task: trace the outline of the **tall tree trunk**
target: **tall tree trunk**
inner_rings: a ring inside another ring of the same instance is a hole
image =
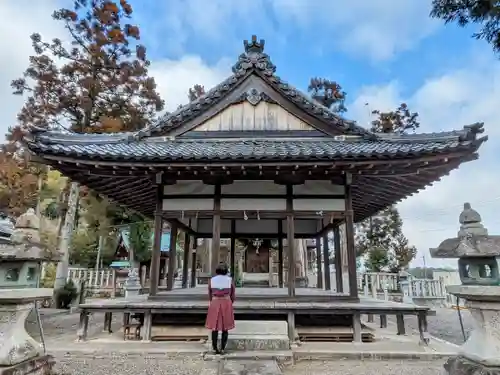
[[[39,219],[41,218],[41,206],[42,190],[44,178],[45,177],[41,172],[38,176],[37,183],[37,188],[38,194],[36,208],[36,214]]]
[[[67,205],[67,209],[64,221],[64,225],[61,232],[58,249],[63,256],[57,266],[56,277],[54,285],[54,290],[56,291],[64,286],[67,278],[69,265],[69,251],[70,243],[74,228],[75,218],[79,197],[79,185],[75,182],[71,182]]]

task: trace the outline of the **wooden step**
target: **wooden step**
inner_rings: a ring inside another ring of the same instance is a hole
[[[300,341],[307,342],[354,342],[354,336],[351,328],[347,327],[297,327],[297,334]],[[372,331],[364,328],[361,336],[362,342],[373,342],[375,338]]]

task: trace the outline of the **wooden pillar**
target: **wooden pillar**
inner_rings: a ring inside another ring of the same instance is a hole
[[[215,275],[215,271],[219,263],[220,251],[220,240],[221,220],[220,216],[221,200],[220,196],[221,194],[221,184],[215,185],[214,202],[213,227],[211,253],[211,276]]]
[[[321,241],[321,237],[319,236],[315,239],[316,245],[316,256],[317,276],[317,288],[323,289],[323,281],[322,262],[322,258]]]
[[[163,197],[162,174],[160,173],[156,175],[157,194],[156,192],[156,204],[154,216],[154,235],[153,248],[150,266],[150,295],[152,296],[156,295],[158,291],[160,266],[161,244],[163,225],[162,211]]]
[[[168,261],[166,257],[162,258],[164,259],[160,258],[160,265],[163,263],[163,267],[160,266],[160,270],[161,269],[163,269],[163,273],[162,275],[160,271],[160,279],[159,285],[164,286],[168,285],[167,284],[167,277]]]
[[[352,201],[352,192],[351,188],[352,180],[352,176],[350,173],[346,173],[345,178],[345,205],[346,241],[348,267],[349,281],[349,293],[351,297],[358,297],[357,278],[356,261],[356,257],[354,239],[354,227]]]
[[[234,282],[235,280],[236,275],[235,270],[235,253],[236,237],[235,239],[236,231],[236,224],[235,219],[231,220],[231,228],[230,249],[230,272]]]
[[[288,256],[288,296],[293,297],[295,296],[295,236],[294,223],[293,200],[293,185],[287,185],[287,197],[286,201],[287,221],[287,234]]]
[[[177,237],[178,229],[177,222],[173,221],[170,226],[171,226],[170,241],[167,274],[167,291],[173,290],[174,284],[176,267],[177,245]]]
[[[329,253],[329,249],[328,232],[326,232],[323,237],[323,258],[324,270],[325,290],[331,290],[330,264]]]
[[[193,237],[193,242],[191,256],[191,268],[190,283],[190,287],[192,288],[196,286],[196,275],[197,267],[196,269],[197,263],[197,245],[198,241],[197,237]]]
[[[188,232],[184,232],[184,246],[183,255],[182,276],[182,288],[187,288],[188,286],[188,270],[190,254],[191,237]]]
[[[335,263],[336,286],[336,292],[343,293],[343,286],[342,263],[341,253],[340,232],[338,225],[333,229],[334,241]]]
[[[283,253],[283,224],[282,219],[278,220],[278,284],[280,288],[283,288],[284,284],[284,274]]]

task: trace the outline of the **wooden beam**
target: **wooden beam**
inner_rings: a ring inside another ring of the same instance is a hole
[[[293,192],[293,186],[287,184],[287,195],[288,195],[286,203],[287,217],[287,234],[288,256],[288,296],[293,297],[295,296],[295,232],[294,223],[293,200],[292,196]]]
[[[212,254],[211,263],[211,271],[212,275],[215,275],[215,271],[220,261],[220,250],[221,228],[221,218],[220,214],[221,202],[220,198],[221,192],[221,185],[220,184],[216,185],[215,184],[214,204],[213,227],[212,234],[212,243],[211,250]]]
[[[325,286],[325,290],[331,290],[330,258],[329,255],[329,246],[328,233],[330,232],[326,232],[323,236],[323,257]]]
[[[318,237],[315,239],[316,245],[316,257],[317,277],[317,288],[322,289],[323,289],[323,281],[322,262],[322,258],[321,239],[322,238]]]
[[[352,176],[350,174],[346,174],[345,183],[345,188],[346,198],[345,202],[346,212],[346,239],[347,255],[349,278],[349,292],[350,296],[354,297],[358,297],[357,279],[356,264],[356,256],[354,238],[354,215],[352,205],[352,201],[351,180]]]
[[[235,255],[236,235],[236,224],[235,220],[231,220],[231,228],[230,249],[230,268],[231,276],[233,277],[233,281],[235,281]]]
[[[171,291],[174,286],[176,266],[177,244],[178,227],[175,222],[170,225],[170,244],[168,261],[167,278],[167,291]]]
[[[182,279],[182,288],[187,288],[188,284],[188,270],[190,255],[191,236],[188,232],[184,232],[184,241],[183,258]]]
[[[229,199],[286,199],[288,195],[278,194],[221,194],[220,197],[222,199],[228,198]],[[345,194],[326,194],[322,195],[304,194],[294,194],[291,199],[301,199],[328,200],[337,199],[341,200],[345,199]],[[164,199],[182,199],[189,200],[194,198],[199,199],[214,199],[214,194],[167,194],[169,195],[164,195]]]
[[[284,278],[283,280],[284,275],[283,254],[283,223],[281,219],[279,219],[278,222],[278,283],[280,288],[283,288],[284,282]]]
[[[175,222],[175,224],[179,230],[181,230],[190,234],[191,235],[195,235],[196,233],[190,226],[185,224],[181,221],[177,219],[173,218],[166,218],[166,221],[172,224]],[[165,218],[165,215],[163,211],[163,215]]]
[[[197,237],[193,237],[193,242],[191,256],[191,268],[190,283],[190,287],[193,288],[196,286],[196,279],[197,259],[197,247],[198,239]]]
[[[153,249],[150,266],[150,295],[153,296],[157,295],[159,280],[160,261],[161,249],[161,240],[163,228],[162,209],[162,188],[161,184],[157,184],[157,188],[156,205],[154,217],[154,238]]]
[[[336,285],[336,293],[343,293],[344,288],[343,287],[342,263],[341,250],[340,233],[339,224],[333,229],[334,241],[335,263]]]

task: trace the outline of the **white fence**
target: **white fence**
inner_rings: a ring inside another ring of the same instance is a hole
[[[76,268],[69,268],[68,273],[67,280],[72,280],[75,284],[79,284],[82,280],[86,282],[85,286],[87,291],[92,294],[103,293],[110,293],[111,295],[115,295],[122,290],[124,280],[116,279],[116,272],[112,269],[98,269]]]
[[[446,292],[444,280],[422,279],[411,278],[401,282],[397,273],[390,273],[360,272],[357,274],[358,288],[364,296],[369,297],[388,299],[391,293],[399,293],[403,295],[403,301],[410,302],[414,299],[441,299],[448,305],[456,305],[456,298]],[[81,281],[85,280],[87,290],[93,294],[102,292],[114,295],[121,292],[123,287],[124,278],[117,278],[115,270],[109,269],[101,269],[69,268],[67,279],[71,279],[77,284]],[[317,280],[316,275],[311,271],[308,276],[310,287],[315,287]],[[336,282],[335,271],[331,271],[330,277],[332,290],[336,290]],[[278,278],[277,274],[273,274],[271,280],[273,286],[277,285]],[[285,273],[284,281],[287,275]]]

